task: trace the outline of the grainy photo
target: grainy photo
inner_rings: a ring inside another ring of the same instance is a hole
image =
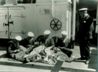
[[[96,0],[0,0],[0,72],[96,72],[97,66],[97,43],[98,23],[98,1]]]

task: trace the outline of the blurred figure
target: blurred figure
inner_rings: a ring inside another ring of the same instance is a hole
[[[61,33],[62,37],[61,38],[57,37],[53,37],[54,45],[55,47],[60,48],[60,49],[63,53],[67,54],[68,57],[71,57],[72,53],[72,51],[71,50],[67,48],[68,44],[70,41],[70,40],[67,36],[67,32],[66,31],[62,31]]]
[[[88,45],[89,37],[90,26],[91,26],[93,19],[88,13],[88,8],[82,8],[80,9],[79,10],[79,20],[80,24],[79,29],[79,36],[78,34],[80,48],[80,53],[81,57],[76,60],[87,60],[87,62],[90,58],[90,50]]]
[[[32,45],[34,44],[34,38],[35,36],[33,32],[28,32],[27,35],[27,37],[21,40],[20,43],[21,45],[27,48],[28,48]]]
[[[56,63],[57,59],[63,60],[66,61],[70,61],[68,62],[72,61],[70,59],[72,52],[71,50],[67,48],[67,47],[69,40],[67,37],[67,35],[66,31],[62,31],[61,33],[62,37],[60,37],[54,36],[47,41],[47,45],[48,43],[49,45],[50,46],[45,49],[46,56],[44,60],[48,62],[50,61],[50,63],[53,62],[51,63]],[[51,44],[50,45],[50,43],[51,43]]]
[[[8,42],[7,55],[12,58],[20,61],[24,61],[24,58],[23,58],[25,54],[26,48],[20,45],[19,43],[22,39],[22,37],[20,36],[16,36],[15,39],[12,40]]]
[[[27,49],[25,53],[27,54],[31,52],[36,46],[34,44],[35,40],[34,36],[35,37],[34,33],[32,32],[28,32],[27,35],[27,37],[20,41],[20,45],[21,45]]]
[[[25,63],[32,61],[37,61],[42,60],[42,55],[46,56],[45,55],[44,49],[45,49],[47,44],[46,43],[49,36],[51,32],[50,30],[45,30],[44,33],[44,35],[42,35],[38,36],[34,43],[34,48],[33,49],[29,54],[25,55],[24,59],[25,58],[24,64]]]
[[[57,45],[59,45],[61,47],[67,47],[70,40],[67,36],[67,32],[65,31],[61,31],[61,36],[62,36],[59,40],[61,41],[58,41]]]
[[[42,44],[46,45],[48,39],[50,34],[51,34],[51,31],[49,30],[45,30],[43,34],[43,35],[38,36],[36,40],[35,39],[35,44],[38,45],[44,45]]]

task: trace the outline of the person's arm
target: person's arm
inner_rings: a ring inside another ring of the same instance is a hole
[[[27,54],[31,52],[32,52],[35,47],[34,46],[30,46],[32,47],[29,47],[27,51],[25,53]]]
[[[70,39],[69,38],[65,38],[63,41],[63,42],[65,45],[67,47],[70,41]]]
[[[47,47],[54,47],[55,45],[53,38],[50,38],[46,40],[45,45]]]
[[[9,46],[8,49],[8,53],[10,53],[10,54],[14,52],[11,50],[11,46]]]
[[[90,27],[90,32],[89,30],[90,38],[91,40],[93,37],[93,33],[94,29],[93,22]]]
[[[90,34],[90,39],[94,38],[93,37],[94,25],[93,19],[90,20],[91,22],[89,34]]]
[[[8,49],[8,53],[11,53],[9,54],[14,53],[16,53],[20,51],[18,49],[14,50],[11,49],[11,46],[9,46]]]

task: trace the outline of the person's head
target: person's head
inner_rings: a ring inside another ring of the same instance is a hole
[[[63,39],[67,37],[67,32],[65,31],[61,31],[61,34]]]
[[[18,35],[16,37],[15,35],[16,45],[19,46],[19,43],[22,39],[22,37]]]
[[[33,32],[28,32],[27,35],[28,38],[34,38],[35,36]]]
[[[81,8],[80,10],[79,8],[79,13],[82,18],[84,18],[89,17],[88,10],[88,8]]]
[[[51,32],[50,30],[45,30],[44,32],[44,36],[49,36]]]

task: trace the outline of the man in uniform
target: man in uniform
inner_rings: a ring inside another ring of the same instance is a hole
[[[90,58],[90,50],[88,45],[89,37],[90,26],[91,26],[93,19],[88,13],[88,8],[82,8],[80,9],[79,10],[79,23],[80,21],[79,30],[79,36],[78,34],[80,48],[80,55],[81,57],[76,60],[84,60],[88,61]]]

